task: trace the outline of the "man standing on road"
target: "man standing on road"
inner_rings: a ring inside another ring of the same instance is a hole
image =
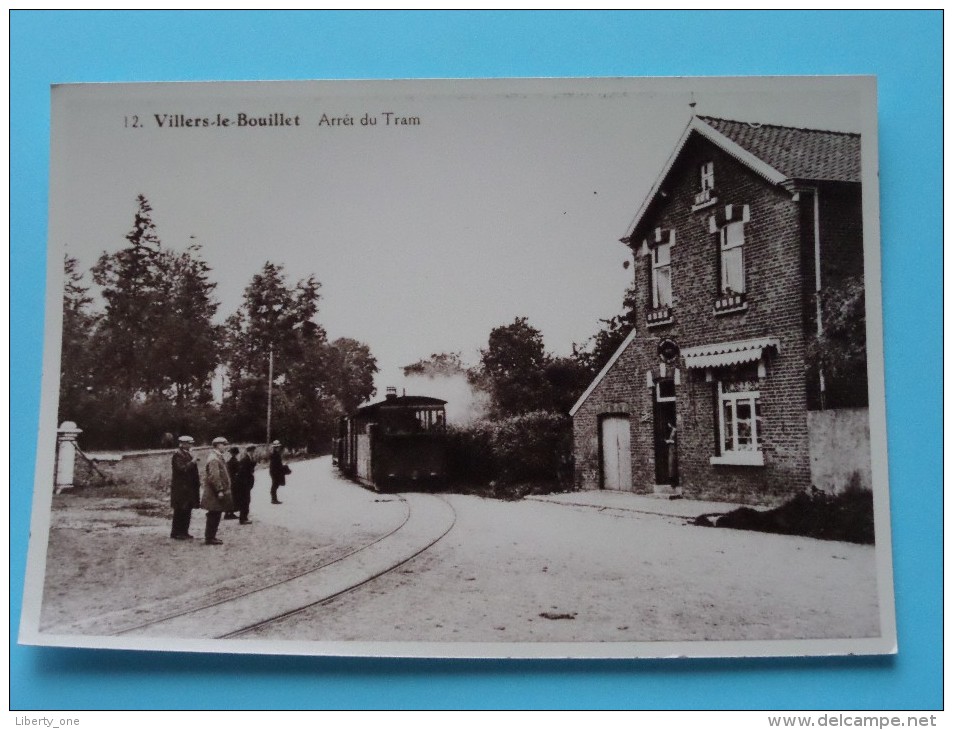
[[[250,500],[251,491],[254,485],[255,455],[255,446],[249,445],[238,461],[236,484],[233,483],[233,494],[235,498],[235,506],[239,511],[239,524],[245,525],[252,523],[249,518]]]
[[[216,437],[213,441],[213,450],[210,454],[206,466],[205,482],[202,494],[201,505],[207,510],[205,534],[205,545],[219,545],[223,544],[216,536],[223,511],[232,510],[231,488],[228,471],[224,456],[228,442],[224,437]]]
[[[271,451],[269,463],[269,471],[272,483],[271,490],[271,504],[281,504],[277,497],[277,491],[280,486],[284,486],[286,483],[285,476],[290,473],[290,469],[283,464],[281,452],[282,448],[280,441],[276,440],[271,444]]]
[[[237,508],[240,499],[239,494],[241,489],[238,477],[238,470],[239,462],[238,457],[240,450],[238,446],[233,446],[228,449],[230,456],[226,459],[226,463],[231,489],[233,508]],[[229,510],[223,515],[223,519],[228,520],[239,519],[233,510]]]
[[[183,435],[178,439],[179,449],[172,455],[171,505],[173,510],[171,539],[186,540],[194,538],[189,532],[192,509],[198,508],[200,499],[200,480],[197,461],[190,452],[194,440],[191,436]]]

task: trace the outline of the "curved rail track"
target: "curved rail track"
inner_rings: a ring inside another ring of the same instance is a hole
[[[179,638],[197,637],[221,639],[236,638],[288,618],[354,590],[393,571],[431,548],[451,530],[456,520],[456,514],[448,501],[436,495],[408,493],[395,495],[407,508],[403,521],[391,531],[372,541],[307,570],[256,588],[190,608],[181,610],[114,631],[109,635],[172,636]]]
[[[279,614],[229,632],[214,638],[225,639],[236,638],[302,613],[309,609],[330,601],[340,596],[355,590],[395,570],[428,550],[445,536],[453,527],[457,518],[450,504],[442,498],[437,497],[449,507],[452,514],[450,522],[442,531],[426,544],[416,551],[392,565],[334,593],[312,602],[283,612]]]

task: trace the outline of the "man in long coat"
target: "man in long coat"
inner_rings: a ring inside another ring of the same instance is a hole
[[[283,464],[282,455],[282,446],[280,441],[275,440],[271,446],[271,452],[269,462],[269,472],[271,479],[271,504],[281,504],[277,497],[277,491],[279,487],[286,484],[286,476],[291,470]]]
[[[250,500],[251,491],[254,485],[254,473],[256,464],[255,457],[255,446],[249,445],[238,461],[236,484],[233,482],[233,495],[235,499],[235,506],[239,511],[239,524],[245,525],[252,523],[249,518]]]
[[[240,503],[241,486],[238,471],[239,461],[238,457],[240,450],[238,446],[233,446],[228,449],[230,456],[226,458],[226,465],[230,482],[233,508],[223,514],[223,519],[228,520],[239,519],[233,510],[238,508]]]
[[[213,440],[213,449],[206,464],[205,482],[202,491],[201,506],[207,510],[205,534],[205,545],[219,545],[223,544],[216,536],[223,512],[233,509],[229,476],[224,456],[229,441],[223,437],[218,437]]]
[[[173,512],[171,535],[171,539],[186,540],[194,538],[189,532],[192,509],[198,508],[200,500],[200,480],[197,461],[191,454],[191,447],[194,440],[189,436],[184,435],[179,438],[179,448],[172,457],[171,504]]]

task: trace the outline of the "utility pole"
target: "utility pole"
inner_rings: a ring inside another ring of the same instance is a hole
[[[272,440],[271,435],[272,409],[273,370],[274,362],[273,344],[269,346],[269,366],[268,387],[267,410],[266,439],[266,444],[270,444]]]

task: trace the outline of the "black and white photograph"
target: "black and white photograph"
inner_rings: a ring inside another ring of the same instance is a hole
[[[20,642],[52,646],[302,655],[557,658],[890,654],[897,651],[891,554],[881,312],[876,83],[872,77],[663,78],[67,84],[51,89],[50,201],[46,330],[37,466]]]

